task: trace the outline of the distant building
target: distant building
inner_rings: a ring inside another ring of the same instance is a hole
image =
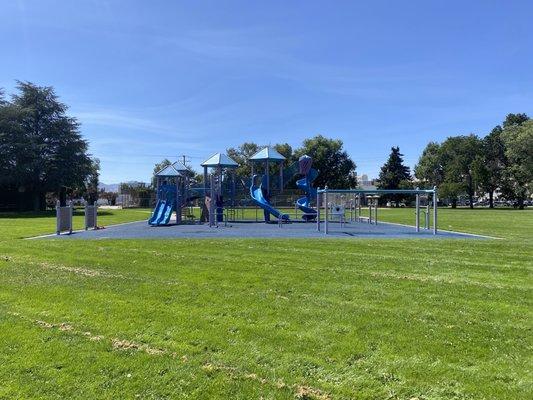
[[[376,189],[375,183],[376,179],[369,179],[367,174],[363,174],[359,176],[357,176],[357,180],[358,186],[360,189],[371,190]]]

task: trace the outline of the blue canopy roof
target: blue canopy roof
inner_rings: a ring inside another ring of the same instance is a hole
[[[282,161],[286,159],[286,158],[274,149],[271,147],[265,147],[251,157],[250,156],[250,160],[255,161],[263,161],[267,160],[274,161]]]
[[[182,162],[178,161],[177,161],[172,164],[172,165],[175,170],[179,172],[189,172],[191,171],[190,168],[185,165]]]
[[[166,166],[155,174],[156,176],[169,177],[174,177],[183,175],[186,172],[190,172],[190,169],[186,167],[183,163],[182,163],[178,161],[170,165]]]
[[[228,156],[226,154],[216,153],[208,159],[201,164],[202,167],[215,167],[232,168],[236,168],[240,165]]]

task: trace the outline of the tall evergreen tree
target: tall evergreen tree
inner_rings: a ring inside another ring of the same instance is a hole
[[[381,168],[377,185],[378,189],[398,189],[410,187],[412,178],[411,177],[410,168],[404,165],[403,154],[400,153],[400,148],[392,146],[391,152],[387,161]],[[390,200],[394,201],[398,208],[400,201],[409,196],[399,195],[387,195],[383,197],[383,201]]]
[[[67,106],[59,100],[53,88],[38,86],[28,82],[18,82],[17,93],[12,96],[12,100],[0,104],[0,171],[2,171],[2,185],[8,190],[23,194],[25,200],[30,199],[30,204],[21,204],[23,208],[43,209],[45,205],[45,193],[50,192],[62,193],[66,190],[76,190],[85,186],[90,175],[94,173],[95,164],[88,153],[88,143],[81,137],[78,121],[66,114]]]

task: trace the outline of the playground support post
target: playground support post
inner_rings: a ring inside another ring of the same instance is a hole
[[[215,201],[214,174],[210,174],[210,192],[209,213],[209,227],[213,227],[215,224],[215,209],[214,211]]]
[[[320,232],[320,217],[321,219],[320,211],[320,188],[317,188],[316,199],[317,217],[316,215],[317,221],[317,231]]]
[[[433,188],[433,234],[436,235],[437,233],[437,188],[435,185]]]
[[[182,200],[182,196],[183,194],[180,189],[180,186],[184,187],[183,180],[182,182],[179,176],[176,179],[176,195],[174,207],[175,207],[176,217],[176,224],[180,224],[181,222],[181,206],[183,202]],[[181,186],[180,184],[180,180],[182,184]],[[184,184],[187,185],[187,183]]]
[[[376,196],[367,196],[368,210],[368,223],[377,225],[378,213],[378,197]]]
[[[270,196],[270,176],[269,161],[270,160],[266,159],[265,164],[266,183],[267,188],[266,189],[267,195]]]
[[[416,232],[419,232],[420,230],[420,196],[417,192],[416,196],[415,209],[416,228]],[[417,187],[416,190],[419,190],[419,187]]]
[[[361,196],[359,193],[357,196],[357,205],[356,220],[357,222],[361,222],[361,213],[362,209],[361,204]]]
[[[324,225],[324,234],[327,235],[328,233],[328,188],[326,184],[324,191],[324,214],[325,218]]]
[[[283,179],[283,165],[284,165],[283,161],[281,161],[279,170],[280,174],[280,193],[284,192],[283,191],[284,184]]]

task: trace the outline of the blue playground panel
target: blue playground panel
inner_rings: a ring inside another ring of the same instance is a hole
[[[144,221],[111,226],[101,230],[85,231],[79,231],[69,235],[51,236],[47,238],[70,239],[138,239],[151,238],[155,239],[170,238],[191,238],[195,239],[208,238],[313,238],[337,239],[342,238],[352,239],[361,238],[412,239],[482,239],[482,236],[473,235],[454,232],[439,231],[437,235],[433,235],[431,230],[422,230],[418,232],[412,227],[381,222],[376,225],[365,223],[347,223],[341,228],[338,223],[329,222],[329,232],[326,236],[323,231],[317,232],[315,223],[292,223],[284,224],[280,228],[276,223],[268,224],[261,222],[243,222],[229,223],[226,227],[222,224],[218,227],[210,227],[206,224],[202,225],[190,224],[151,227]],[[321,229],[325,228],[322,223]]]

